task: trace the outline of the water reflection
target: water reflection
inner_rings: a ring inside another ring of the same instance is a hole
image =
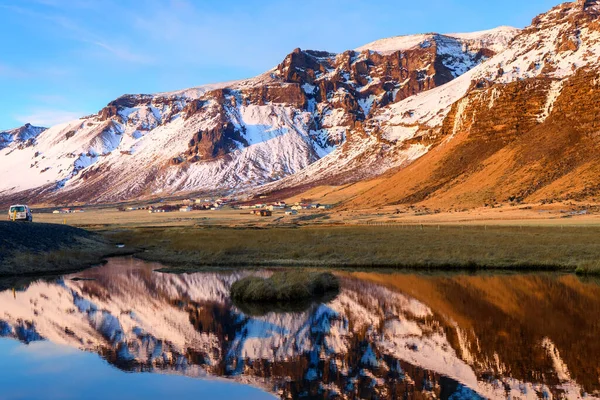
[[[272,395],[252,387],[222,380],[192,379],[186,377],[161,374],[127,374],[109,366],[96,355],[81,352],[71,346],[57,345],[48,341],[36,341],[27,346],[9,339],[0,339],[0,394],[0,399],[84,399],[88,400],[149,399],[212,399],[216,398],[227,399],[273,399]]]
[[[76,274],[82,281],[68,277],[52,282],[36,281],[20,292],[0,291],[0,335],[16,338],[28,344],[42,339],[100,354],[111,364],[123,370],[165,372],[197,376],[219,376],[266,389],[284,398],[394,398],[401,397],[446,398],[533,398],[598,396],[600,392],[600,341],[600,288],[595,282],[582,282],[575,277],[543,274],[487,276],[428,276],[409,274],[341,273],[342,289],[338,297],[303,306],[300,310],[285,312],[247,310],[229,302],[228,287],[247,272],[204,273],[177,275],[153,272],[154,266],[130,259],[115,259],[105,266]]]

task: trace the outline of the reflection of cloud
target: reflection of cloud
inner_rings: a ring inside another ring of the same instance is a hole
[[[35,126],[41,126],[48,127],[77,119],[85,113],[54,109],[34,109],[31,113],[24,115],[18,115],[13,118],[24,124],[29,123]]]

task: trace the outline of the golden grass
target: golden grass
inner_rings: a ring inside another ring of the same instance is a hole
[[[504,269],[557,270],[589,272],[600,270],[600,227],[588,226],[571,227],[433,226],[344,226],[253,229],[173,227],[157,229],[145,228],[101,232],[110,240],[126,243],[128,247],[139,249],[138,257],[151,261],[157,261],[182,270],[192,270],[201,266],[269,266],[300,265],[334,267],[384,267],[430,269]]]

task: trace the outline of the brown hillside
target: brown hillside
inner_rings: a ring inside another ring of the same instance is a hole
[[[598,118],[600,111],[600,76],[596,70],[582,69],[561,84],[548,78],[532,78],[503,85],[497,84],[481,89],[476,87],[463,99],[455,104],[444,122],[440,140],[430,152],[406,168],[390,176],[377,185],[354,198],[350,203],[354,207],[368,207],[394,204],[419,203],[441,208],[472,207],[505,202],[523,202],[566,199],[595,200],[600,194],[600,122]],[[552,102],[558,89],[559,96]]]

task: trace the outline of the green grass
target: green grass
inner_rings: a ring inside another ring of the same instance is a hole
[[[208,266],[241,266],[248,267],[271,266],[378,267],[455,270],[473,269],[546,270],[577,271],[591,274],[600,273],[600,227],[590,226],[565,227],[465,226],[393,226],[389,227],[369,226],[333,226],[319,227],[251,229],[182,227],[178,228],[144,228],[100,232],[114,242],[122,242],[138,251],[136,255],[142,259],[164,263],[173,271],[185,272]]]

